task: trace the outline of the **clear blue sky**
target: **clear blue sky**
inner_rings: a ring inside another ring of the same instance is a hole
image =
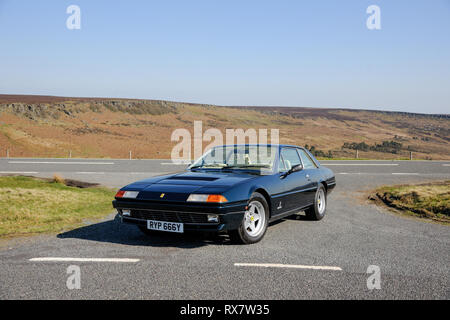
[[[450,113],[450,0],[417,1],[413,0],[352,0],[276,1],[250,0],[110,1],[97,0],[49,1],[0,0],[0,93],[163,99],[225,105],[240,105],[336,107],[394,110],[429,113]],[[67,30],[66,25],[66,9],[71,3],[81,7],[81,30]],[[367,30],[366,25],[366,8],[373,3],[381,8],[381,30]]]

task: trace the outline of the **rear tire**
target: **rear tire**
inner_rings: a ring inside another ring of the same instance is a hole
[[[251,244],[259,242],[264,236],[267,229],[269,218],[269,207],[265,197],[256,191],[251,197],[248,204],[248,209],[245,213],[239,229],[230,231],[228,232],[232,242],[242,244]]]
[[[314,205],[313,205],[306,210],[305,211],[306,216],[309,220],[313,220],[317,221],[322,220],[326,213],[327,201],[327,196],[325,188],[323,184],[320,184],[320,185],[316,192],[315,196]]]

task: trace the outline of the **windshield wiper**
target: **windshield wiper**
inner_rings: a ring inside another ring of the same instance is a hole
[[[236,168],[238,169],[255,168],[270,168],[270,165],[254,164],[256,165],[229,165],[222,168],[223,169],[232,169]]]
[[[220,169],[226,166],[225,164],[219,164],[215,163],[217,164],[207,164],[194,166],[189,168],[190,169],[209,168],[215,168]]]
[[[230,169],[234,169],[261,168],[269,168],[270,170],[271,166],[269,165],[262,164],[234,165],[229,165],[216,163],[214,164],[209,164],[199,165],[189,168],[190,169],[209,168],[216,168],[222,170]]]

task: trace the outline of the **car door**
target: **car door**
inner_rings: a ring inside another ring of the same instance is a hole
[[[283,189],[283,194],[275,200],[278,205],[276,213],[281,213],[305,206],[307,201],[303,193],[307,191],[309,182],[306,177],[306,173],[303,170],[287,174],[290,169],[296,165],[302,164],[301,159],[296,149],[297,148],[283,147],[280,153],[280,179],[282,179]]]
[[[319,169],[315,162],[311,158],[305,150],[299,148],[297,150],[300,154],[303,165],[303,170],[308,183],[307,190],[304,194],[306,205],[313,204],[314,202],[315,194],[317,189],[318,181],[320,180],[320,176]]]

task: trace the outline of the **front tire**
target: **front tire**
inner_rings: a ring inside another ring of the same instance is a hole
[[[309,220],[313,220],[317,221],[322,220],[326,213],[327,201],[327,197],[326,190],[323,184],[320,184],[320,185],[317,190],[315,196],[314,205],[313,205],[306,210],[305,211],[306,216]]]
[[[239,229],[230,231],[229,232],[230,237],[233,242],[243,244],[251,244],[259,242],[264,236],[267,229],[269,218],[269,207],[265,197],[256,191],[251,197],[248,204],[248,208],[245,213]]]

